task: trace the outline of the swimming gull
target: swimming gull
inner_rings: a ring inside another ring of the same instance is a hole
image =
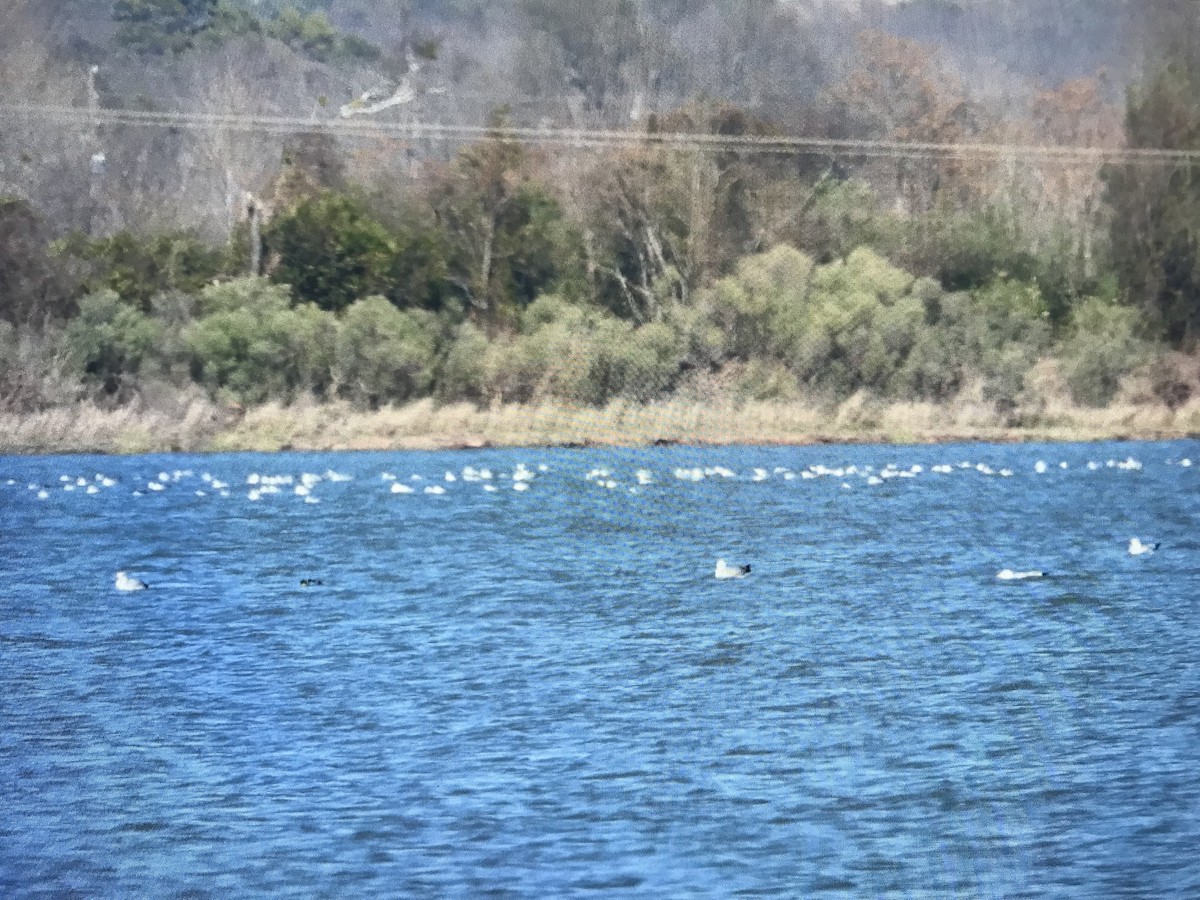
[[[1020,571],[1016,571],[1006,568],[997,573],[996,577],[1000,580],[1025,580],[1036,579],[1044,577],[1045,573],[1037,570]]]
[[[140,579],[128,575],[123,571],[119,571],[115,573],[115,586],[118,591],[133,591],[148,589],[148,584]]]
[[[1129,540],[1128,553],[1135,556],[1146,554],[1154,553],[1160,545],[1159,543],[1147,544],[1143,543],[1139,538],[1134,537]]]
[[[729,566],[724,559],[718,559],[714,574],[717,579],[743,578],[752,570],[750,564],[735,566]]]

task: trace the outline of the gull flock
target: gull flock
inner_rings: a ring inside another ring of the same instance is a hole
[[[694,483],[710,481],[760,483],[832,481],[843,491],[876,487],[894,481],[962,476],[1007,479],[1019,475],[1012,467],[995,467],[984,462],[958,461],[925,466],[918,463],[903,467],[891,463],[878,468],[868,465],[829,466],[817,463],[801,469],[752,467],[740,473],[724,465],[676,466],[660,471],[644,467],[622,472],[615,467],[593,467],[579,474],[583,483],[598,491],[636,495],[653,491],[671,482]],[[45,502],[56,496],[92,497],[108,493],[121,493],[134,498],[183,493],[199,498],[238,499],[257,504],[278,496],[313,505],[322,503],[320,493],[326,485],[355,481],[357,477],[329,469],[322,473],[278,474],[251,472],[239,480],[187,469],[175,469],[136,479],[118,478],[99,472],[89,475],[61,474],[55,483],[28,482],[25,486],[30,496]],[[389,494],[437,497],[474,490],[489,494],[529,492],[551,472],[549,465],[518,462],[510,470],[468,465],[456,471],[444,470],[440,475],[416,473],[403,477],[385,469],[375,477]],[[1089,473],[1105,470],[1139,472],[1145,465],[1131,456],[1124,459],[1090,460],[1077,467]],[[750,573],[750,565],[730,565],[720,559],[713,574],[720,580],[743,578]],[[1000,581],[1023,581],[1046,577],[1043,571],[1004,568],[995,575]],[[1036,477],[1071,469],[1069,462],[1036,460],[1029,471]],[[1161,545],[1133,536],[1126,549],[1131,556],[1150,556]],[[121,571],[115,574],[115,587],[122,591],[143,590],[146,583]],[[1163,464],[1191,470],[1191,458],[1167,459]],[[9,488],[20,488],[20,483],[11,477],[2,483]]]

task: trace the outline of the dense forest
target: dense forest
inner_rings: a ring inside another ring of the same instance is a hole
[[[312,396],[375,407],[429,396],[439,401],[604,403],[673,397],[841,402],[851,397],[944,401],[970,394],[1014,422],[1037,415],[1048,383],[1080,405],[1104,406],[1121,393],[1176,409],[1200,389],[1200,183],[1191,151],[1200,151],[1200,14],[1195,3],[1121,0],[823,0],[693,0],[58,0],[14,0],[0,11],[0,408],[29,412],[85,400],[115,406],[199,391],[228,406]]]

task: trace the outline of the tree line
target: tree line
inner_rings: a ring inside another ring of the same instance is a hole
[[[1029,374],[1047,359],[1078,403],[1107,404],[1130,373],[1140,372],[1163,403],[1186,403],[1194,386],[1180,354],[1194,351],[1200,316],[1199,196],[1191,163],[1109,165],[918,156],[884,158],[675,149],[651,144],[563,152],[522,145],[503,126],[523,122],[521,110],[501,104],[492,109],[493,132],[471,145],[437,151],[388,139],[350,140],[316,132],[279,139],[262,135],[93,132],[100,174],[0,199],[0,403],[30,410],[83,397],[119,404],[160,389],[202,389],[227,402],[252,403],[309,393],[372,405],[415,399],[601,403],[675,396],[842,400],[859,392],[888,399],[947,400],[970,392],[1012,417],[1031,407]],[[1179,36],[1199,32],[1194,7],[1165,3],[1146,17],[1155,60],[1118,104],[1102,77],[1075,78],[1027,92],[1018,111],[1001,114],[927,44],[874,29],[853,36],[856,54],[804,102],[810,134],[929,143],[1000,143],[1200,150],[1200,105],[1194,44]],[[120,0],[111,7],[112,40],[139,59],[163,58],[164,72],[226,44],[224,92],[243,74],[245,47],[283,47],[280,65],[309,65],[313,79],[403,55],[395,73],[414,79],[443,64],[446,39],[411,26],[401,51],[364,49],[331,22],[347,9],[298,11],[282,4],[257,17],[229,0]],[[566,67],[547,82],[569,86],[599,115],[609,115],[630,84],[646,84],[645,57],[628,49],[679,23],[665,4],[615,5],[597,4],[575,31],[549,6],[535,16],[549,56]],[[644,113],[633,130],[754,137],[794,133],[797,114],[752,91],[743,103],[699,98]],[[760,33],[782,10],[764,1],[743,19],[742,87],[780,60]],[[53,167],[55,155],[80,152],[45,134],[4,134],[5,168]],[[166,172],[180,184],[214,186],[214,203],[166,202],[153,185]],[[226,225],[214,228],[209,210],[225,211]],[[252,188],[256,214],[246,218],[244,200]],[[424,28],[420,3],[404,11]],[[42,140],[41,158],[19,148]]]

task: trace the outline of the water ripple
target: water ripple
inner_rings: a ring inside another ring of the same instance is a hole
[[[1188,444],[1027,447],[692,449],[4,459],[0,503],[7,524],[0,612],[0,797],[0,894],[6,896],[1005,896],[1184,896],[1200,894],[1200,779],[1193,761],[1200,732],[1200,636],[1193,627],[1200,587],[1197,472],[1167,462],[1197,452]],[[460,478],[439,497],[392,494],[381,472],[432,481],[468,465],[493,471],[494,494]],[[314,482],[317,505],[284,491],[247,499],[248,477],[332,471],[354,480]],[[862,471],[757,483],[749,473],[819,466]],[[60,476],[91,478],[101,471],[118,483],[94,495],[57,490]],[[711,578],[716,558],[753,562],[752,577],[730,583]],[[194,496],[201,471],[232,484],[231,497]],[[118,568],[148,580],[152,590],[121,595],[111,585]],[[870,487],[865,476],[891,463],[924,471]],[[1159,554],[1133,559],[1124,549],[1131,535],[1164,542]],[[683,482],[671,472],[699,465],[740,473]],[[1040,582],[997,582],[1004,567],[1048,571]],[[505,478],[522,461],[538,475],[519,493]],[[130,491],[162,471],[167,489],[137,498]],[[1146,463],[1137,473],[1103,465],[1135,453]],[[989,477],[959,460],[1014,470],[1013,478]],[[585,478],[602,466],[620,489]],[[641,468],[657,477],[630,494]]]

